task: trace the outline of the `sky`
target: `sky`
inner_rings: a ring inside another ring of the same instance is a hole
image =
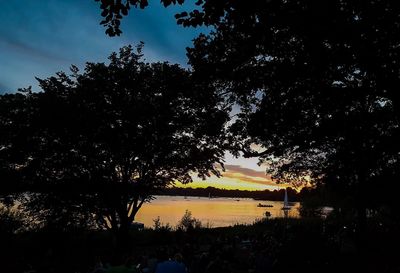
[[[34,77],[45,78],[53,75],[59,71],[69,71],[69,67],[73,64],[80,68],[84,67],[85,62],[105,62],[110,53],[116,51],[121,47],[130,44],[135,45],[141,41],[145,42],[144,55],[147,61],[167,61],[187,66],[186,47],[191,46],[191,41],[202,32],[208,32],[207,28],[184,28],[176,24],[173,14],[186,9],[180,6],[165,8],[157,1],[150,1],[150,6],[144,10],[138,10],[132,9],[129,16],[123,19],[121,26],[123,33],[120,37],[109,37],[104,33],[105,28],[98,23],[102,20],[100,14],[99,3],[92,0],[0,0],[0,94],[16,92],[20,88],[32,86],[34,91],[40,90]],[[234,158],[227,153],[226,158],[226,171],[221,178],[212,177],[204,181],[196,179],[188,186],[197,187],[215,186],[220,188],[256,190],[271,189],[277,189],[276,184],[265,175],[265,168],[258,166],[257,159]]]

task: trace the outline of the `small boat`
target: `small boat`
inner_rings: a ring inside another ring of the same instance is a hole
[[[260,203],[256,206],[259,207],[273,207],[273,205],[267,204],[262,204]]]
[[[291,208],[290,204],[289,206],[287,191],[285,188],[284,204],[282,208],[280,209],[285,210],[290,210]]]

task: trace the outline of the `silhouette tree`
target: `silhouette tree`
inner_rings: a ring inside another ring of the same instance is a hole
[[[120,23],[123,16],[127,16],[129,11],[132,7],[135,8],[139,8],[143,9],[148,6],[148,0],[94,0],[97,2],[101,2],[100,9],[102,10],[101,15],[104,19],[99,23],[106,27],[106,34],[110,36],[119,36],[122,32],[120,28]],[[162,0],[161,3],[166,7],[172,4],[183,4],[184,0]]]
[[[229,117],[223,101],[210,89],[205,89],[193,80],[189,71],[167,63],[146,63],[142,61],[141,44],[136,54],[131,46],[122,48],[118,54],[114,53],[109,57],[109,63],[87,63],[83,73],[73,66],[71,76],[61,73],[47,79],[38,79],[43,92],[9,95],[2,96],[0,101],[8,101],[10,96],[15,103],[8,103],[9,110],[1,113],[1,127],[10,132],[8,137],[1,138],[1,160],[7,163],[7,167],[23,179],[23,187],[20,192],[29,191],[29,207],[35,214],[54,217],[52,213],[68,215],[68,221],[96,217],[100,224],[112,230],[122,238],[126,236],[131,223],[144,202],[150,200],[153,193],[177,181],[187,183],[191,181],[191,174],[195,172],[202,179],[211,174],[220,175],[214,163],[222,163],[223,154],[224,126]],[[19,161],[4,155],[17,154]],[[22,118],[18,118],[19,107],[23,109]],[[71,219],[71,214],[81,217]]]
[[[186,11],[176,14],[177,23],[186,27],[191,26],[195,27],[201,25],[211,25],[223,17],[225,10],[230,9],[231,5],[236,5],[236,1],[226,1],[220,0],[216,1],[204,0],[197,0],[194,4],[198,7],[190,11]],[[148,6],[148,0],[95,0],[96,2],[100,2],[101,15],[104,19],[99,23],[105,27],[106,27],[106,34],[110,36],[119,36],[122,32],[120,26],[122,18],[128,15],[131,8],[138,8],[143,9]],[[166,7],[177,4],[182,5],[186,0],[161,0],[160,2]]]
[[[396,1],[275,1],[256,1],[250,4],[240,1],[229,1],[225,6],[223,16],[213,21],[215,29],[210,35],[201,35],[194,42],[194,47],[188,50],[189,59],[197,77],[209,82],[211,86],[218,86],[245,108],[231,128],[231,132],[237,142],[237,147],[248,156],[259,156],[262,161],[268,163],[268,171],[277,178],[297,181],[310,178],[317,183],[324,183],[343,196],[349,196],[350,206],[358,208],[360,218],[365,219],[365,208],[389,203],[382,198],[375,200],[377,193],[389,188],[399,188],[395,182],[399,175],[399,97],[398,92],[400,67],[399,62],[400,7]],[[387,201],[395,190],[383,195]],[[251,149],[257,144],[258,150]]]
[[[372,200],[365,196],[377,196],[385,187],[374,188],[375,183],[383,179],[392,187],[397,186],[391,183],[398,175],[398,122],[400,110],[397,88],[399,84],[398,46],[399,20],[397,15],[400,9],[398,2],[387,0],[364,2],[336,0],[324,2],[312,0],[298,2],[288,1],[255,1],[250,4],[243,1],[215,1],[202,0],[195,2],[199,9],[175,15],[178,23],[184,26],[211,25],[216,29],[209,35],[201,35],[195,40],[193,48],[188,50],[189,58],[197,76],[232,95],[232,100],[246,106],[232,130],[231,139],[237,140],[241,137],[239,147],[248,155],[256,155],[270,163],[269,171],[277,177],[289,179],[312,176],[315,181],[326,182],[342,195],[347,192],[353,200],[352,205],[386,203],[390,200]],[[128,13],[120,11],[122,4],[146,7],[147,1],[103,1],[102,9],[108,9],[105,25],[120,18]],[[267,149],[260,153],[251,152],[250,145],[256,143]],[[177,3],[173,1],[161,1],[166,5]],[[249,112],[256,109],[257,114]],[[115,23],[116,30],[120,23]]]

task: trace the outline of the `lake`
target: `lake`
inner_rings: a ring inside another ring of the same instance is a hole
[[[189,210],[195,218],[200,220],[204,226],[208,224],[212,227],[218,227],[231,226],[237,224],[252,224],[256,220],[264,217],[266,210],[270,212],[272,218],[277,217],[284,217],[284,211],[282,210],[283,202],[275,201],[263,201],[244,198],[219,198],[197,197],[171,196],[156,196],[156,198],[149,203],[144,204],[137,214],[135,221],[143,223],[147,227],[152,227],[154,223],[153,220],[159,216],[163,224],[169,223],[171,226],[175,227],[185,213],[185,210]],[[298,209],[301,203],[294,203],[294,205],[288,213],[289,217],[299,217]],[[257,207],[258,203],[271,205],[274,207]]]

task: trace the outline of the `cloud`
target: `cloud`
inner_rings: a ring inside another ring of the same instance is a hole
[[[8,91],[9,89],[7,86],[1,83],[0,84],[0,94],[2,94]]]
[[[277,186],[277,184],[273,181],[272,181],[271,177],[265,174],[264,172],[242,167],[237,165],[226,165],[226,172],[222,173],[223,177],[225,178],[232,179],[246,183],[260,184],[270,186]]]
[[[248,168],[243,167],[239,165],[225,165],[226,170],[229,172],[240,173],[246,176],[256,177],[265,178],[269,178],[269,179],[271,178],[267,177],[266,173],[262,171],[259,171]]]
[[[252,190],[278,190],[284,188],[288,186],[287,184],[278,184],[272,180],[270,176],[263,171],[256,170],[249,168],[243,167],[239,165],[227,164],[225,167],[226,171],[221,173],[223,175],[219,178],[213,175],[205,180],[201,180],[193,173],[193,183],[183,185],[179,183],[176,184],[181,187],[196,187],[204,188],[210,186],[218,188],[229,189]]]
[[[258,184],[274,186],[278,185],[277,184],[271,180],[267,179],[268,178],[263,179],[251,177],[249,176],[245,176],[241,174],[235,173],[230,173],[228,172],[223,175],[224,178],[228,178],[237,180],[242,182]]]
[[[6,39],[4,39],[0,41],[0,42],[8,52],[12,51],[16,53],[17,54],[23,54],[32,58],[43,61],[44,60],[55,62],[55,63],[60,62],[70,62],[70,58],[66,58],[61,55],[52,54],[48,50],[37,48],[33,46],[29,43],[23,42],[16,39],[10,38]]]
[[[177,62],[184,66],[187,66],[186,47],[192,44],[191,40],[197,36],[199,32],[207,32],[206,28],[185,28],[177,25],[174,16],[182,7],[175,6],[166,9],[157,2],[144,10],[132,9],[130,15],[122,20],[123,36],[110,38],[104,33],[105,28],[99,24],[101,20],[99,3],[94,1],[70,0],[66,1],[50,0],[25,0],[23,5],[18,1],[3,1],[0,10],[0,64],[7,68],[0,75],[0,82],[9,90],[15,90],[22,86],[37,86],[34,76],[45,78],[59,70],[67,71],[71,64],[83,67],[86,61],[95,62],[105,62],[110,53],[127,44],[136,44],[140,41],[145,41],[145,58],[149,61],[164,61]]]

